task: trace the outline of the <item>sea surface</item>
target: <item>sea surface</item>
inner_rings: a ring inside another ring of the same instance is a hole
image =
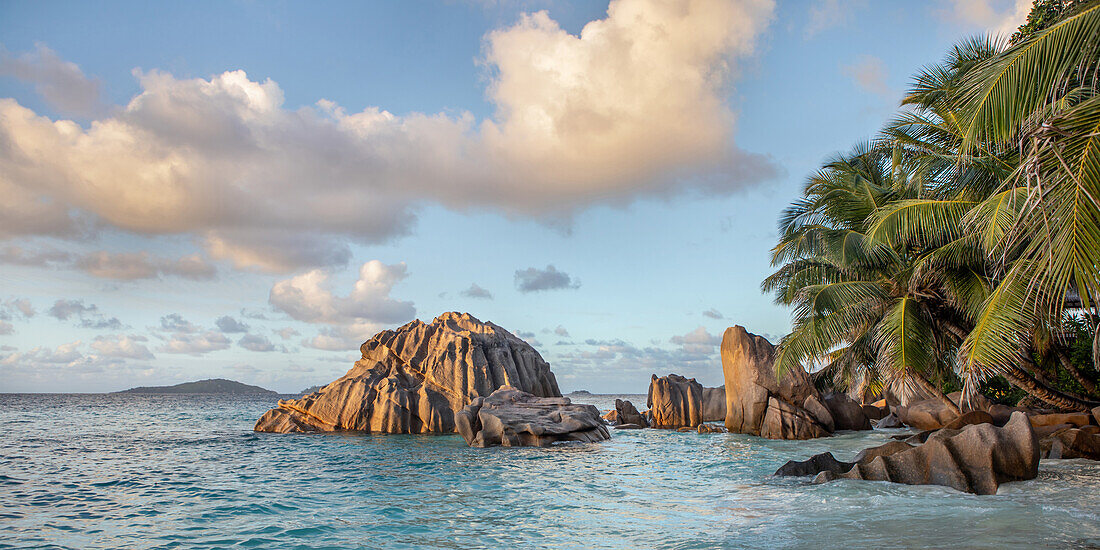
[[[1100,548],[1100,463],[1083,460],[1043,460],[1037,480],[1005,484],[995,496],[975,496],[940,487],[853,481],[814,485],[806,478],[777,478],[770,475],[786,461],[830,450],[842,461],[899,430],[850,433],[808,442],[781,442],[740,435],[706,435],[655,430],[614,430],[611,442],[561,445],[550,448],[468,448],[459,436],[262,434],[251,431],[255,420],[278,400],[272,396],[0,394],[0,548],[509,548]],[[573,396],[574,400],[608,409],[616,396]],[[645,396],[626,396],[641,406]]]

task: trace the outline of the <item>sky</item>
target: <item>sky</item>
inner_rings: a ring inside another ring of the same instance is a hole
[[[515,1],[444,0],[417,2],[0,2],[0,283],[0,392],[98,392],[223,377],[288,393],[330,382],[351,368],[362,342],[381,330],[456,310],[493,322],[530,342],[550,363],[563,391],[645,392],[652,374],[682,373],[712,387],[723,383],[718,348],[724,329],[737,323],[776,342],[789,328],[789,313],[759,291],[776,237],[776,219],[820,162],[873,136],[894,112],[913,72],[942,58],[959,39],[982,33],[1009,34],[1027,16],[1028,0],[933,0],[928,2],[713,0]]]

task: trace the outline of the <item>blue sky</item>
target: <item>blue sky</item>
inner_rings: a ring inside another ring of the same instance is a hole
[[[893,112],[910,75],[966,35],[1010,29],[1027,7],[1024,1],[851,2],[738,0],[657,5],[645,0],[606,2],[455,2],[0,3],[0,170],[0,272],[0,391],[110,391],[220,376],[290,392],[339,377],[357,356],[357,344],[378,330],[456,309],[496,323],[528,339],[550,361],[564,390],[644,392],[651,373],[692,375],[708,386],[722,383],[717,344],[725,328],[735,323],[775,340],[789,328],[788,313],[759,292],[780,209],[795,198],[803,180],[823,159],[871,136]]]

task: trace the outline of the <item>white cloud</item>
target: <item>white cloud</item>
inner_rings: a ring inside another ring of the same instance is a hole
[[[145,338],[136,338],[124,335],[109,335],[96,337],[89,346],[101,356],[140,360],[151,360],[156,358],[144,345],[137,342]]]
[[[558,270],[552,265],[547,265],[545,269],[532,267],[521,270],[516,270],[514,276],[516,288],[522,293],[562,289],[575,289],[580,287],[580,281],[566,273]]]
[[[0,359],[0,364],[6,365],[29,364],[70,365],[75,364],[84,358],[83,354],[78,350],[82,342],[80,340],[60,345],[53,349],[41,347],[36,347],[26,352],[17,352],[9,354]]]
[[[714,307],[703,312],[702,315],[709,318],[719,320],[724,319],[724,315]]]
[[[722,336],[712,335],[703,327],[701,326],[696,329],[681,336],[674,336],[669,339],[670,343],[680,345],[683,352],[689,354],[697,354],[708,355],[714,353],[716,347],[721,345]]]
[[[40,95],[56,109],[64,113],[80,116],[93,116],[104,109],[100,101],[100,88],[98,80],[87,78],[76,64],[61,60],[52,50],[38,43],[36,51],[14,56],[0,44],[0,76],[9,76],[34,85],[36,92]]]
[[[238,345],[243,348],[251,351],[260,352],[269,352],[275,350],[275,346],[265,337],[261,335],[250,334],[246,334],[238,341]]]
[[[986,29],[990,33],[1006,37],[1010,36],[1025,22],[1033,4],[1033,0],[945,0],[945,5],[941,7],[940,16],[951,21],[959,21]]]
[[[275,331],[276,334],[280,336],[283,340],[287,340],[291,338],[300,334],[297,330],[291,327],[285,327]]]
[[[228,349],[231,343],[221,332],[211,331],[205,331],[200,333],[187,333],[181,332],[175,333],[163,344],[156,349],[160,352],[174,354],[181,354],[200,355],[214,351]]]
[[[28,319],[35,315],[36,311],[30,301],[24,298],[12,298],[5,301],[0,301],[0,320],[10,321],[17,317]]]
[[[460,292],[460,295],[470,298],[481,299],[493,299],[493,296],[491,292],[481,287],[475,283],[471,283],[469,288]]]
[[[858,61],[852,64],[844,66],[842,70],[847,76],[851,77],[856,85],[865,91],[886,98],[894,98],[895,94],[887,84],[888,70],[882,59],[869,55],[861,55]]]
[[[374,106],[353,114],[327,100],[302,109],[286,109],[282,90],[274,81],[252,82],[243,71],[230,71],[205,79],[181,79],[160,71],[135,72],[142,91],[124,106],[84,127],[69,121],[48,119],[7,98],[0,104],[0,197],[0,235],[79,235],[90,227],[109,227],[145,235],[192,234],[213,258],[230,260],[238,267],[286,273],[304,266],[338,265],[349,260],[348,242],[379,243],[410,232],[419,203],[434,202],[456,209],[487,208],[509,213],[559,217],[595,202],[620,202],[644,194],[668,194],[687,187],[727,193],[777,173],[770,159],[740,151],[733,141],[735,116],[725,102],[734,83],[739,59],[752,54],[757,37],[772,17],[772,0],[614,0],[606,18],[588,23],[577,37],[566,32],[544,12],[524,16],[517,24],[486,35],[483,62],[489,73],[488,96],[497,108],[492,118],[478,121],[469,113],[396,115]]]
[[[325,323],[337,325],[381,323],[392,323],[411,320],[416,314],[412,302],[396,300],[389,295],[393,286],[408,276],[405,263],[386,265],[376,259],[363,264],[359,271],[359,278],[347,297],[337,297],[327,288],[329,275],[325,270],[315,270],[275,283],[270,292],[269,303],[276,309],[284,312],[296,320],[312,323]]]
[[[174,260],[155,257],[146,252],[126,253],[111,253],[104,251],[97,251],[86,254],[75,261],[76,267],[96,277],[121,280],[147,279],[166,275],[195,280],[205,280],[215,278],[216,268],[198,254],[188,255]]]
[[[0,335],[9,335],[14,333],[14,325],[7,321],[0,321]]]
[[[83,300],[58,299],[48,311],[47,314],[59,320],[67,320],[74,317],[80,321],[78,327],[92,329],[105,329],[118,330],[123,326],[120,320],[114,317],[108,318],[103,315],[95,304],[86,305]]]

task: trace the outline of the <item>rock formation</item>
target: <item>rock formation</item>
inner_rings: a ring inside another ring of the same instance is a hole
[[[941,430],[930,435],[925,443],[907,450],[903,448],[893,454],[883,454],[863,463],[856,463],[848,472],[838,473],[823,471],[813,480],[818,483],[839,479],[856,479],[888,481],[910,484],[931,484],[948,486],[963,491],[979,494],[995,494],[1001,483],[1035,478],[1038,473],[1040,446],[1030,423],[1024,413],[1015,413],[1003,429],[989,423],[966,426],[960,430]]]
[[[703,418],[704,422],[724,422],[726,415],[726,399],[724,386],[714,388],[703,387]]]
[[[591,405],[574,404],[566,397],[539,397],[505,385],[487,397],[479,397],[455,414],[456,429],[471,447],[506,446],[548,446],[556,442],[566,441],[595,442],[610,439],[610,434],[600,418],[598,409]]]
[[[805,371],[800,367],[793,369],[777,380],[774,363],[775,349],[765,338],[749,333],[741,326],[735,326],[726,330],[722,340],[721,353],[726,393],[726,410],[725,425],[732,432],[775,438],[791,438],[802,439],[827,435],[830,431],[827,426],[834,420],[821,412],[826,410]]]
[[[615,404],[616,424],[633,424],[642,427],[648,427],[648,420],[644,417],[629,400],[616,399]]]
[[[673,374],[663,377],[658,377],[654,374],[651,378],[651,383],[648,390],[647,405],[652,416],[651,428],[677,429],[683,427],[696,427],[704,421],[703,406],[703,387],[696,380]]]
[[[297,399],[279,401],[278,407],[267,412],[256,422],[255,431],[274,432],[354,431],[394,433],[451,433],[455,429],[454,414],[477,398],[487,396],[502,386],[511,386],[540,397],[560,397],[558,386],[548,364],[530,345],[493,323],[481,322],[470,314],[443,313],[429,324],[416,320],[394,330],[383,330],[361,346],[362,357],[346,375],[311,394]]]
[[[835,430],[871,430],[870,422],[861,405],[844,393],[832,391],[824,394],[821,399],[829,410],[835,422]]]

